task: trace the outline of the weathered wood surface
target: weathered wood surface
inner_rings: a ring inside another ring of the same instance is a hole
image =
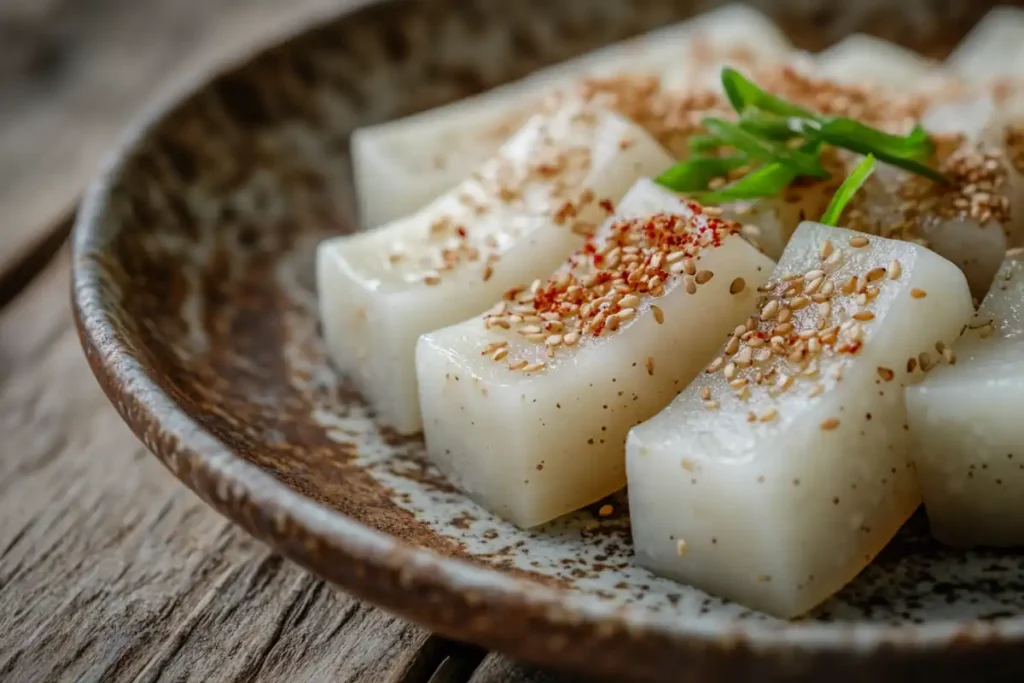
[[[44,243],[48,233],[61,216],[70,212],[81,190],[124,124],[154,95],[154,88],[206,70],[212,65],[322,9],[341,4],[346,0],[0,0],[0,202],[3,238],[0,242],[0,274],[7,272]]]
[[[0,681],[382,681],[404,683],[527,682],[544,680],[493,654],[478,668],[484,653],[429,634],[339,592],[277,556],[214,513],[168,474],[129,433],[93,380],[78,345],[69,312],[65,216],[121,125],[167,81],[198,72],[316,11],[345,0],[0,0],[0,364]]]
[[[70,322],[66,252],[0,317],[0,430],[3,446],[0,480],[0,681],[217,681],[221,680],[312,681],[426,681],[446,653],[424,632],[342,594],[276,556],[209,509],[160,466],[121,423],[89,373]]]

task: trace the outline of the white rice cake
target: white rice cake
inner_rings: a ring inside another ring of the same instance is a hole
[[[976,84],[981,81],[1003,78],[1015,78],[1021,76],[1021,67],[1024,62],[1024,10],[1008,6],[1001,6],[990,11],[970,32],[947,59],[946,66],[950,71],[963,77],[966,82]]]
[[[816,55],[815,74],[842,83],[877,85],[895,89],[918,89],[926,81],[936,78],[939,74],[938,64],[915,52],[886,40],[865,34],[853,34]]]
[[[920,493],[908,460],[902,385],[918,379],[918,354],[933,350],[937,341],[951,342],[973,311],[966,282],[956,266],[917,245],[806,222],[798,228],[741,337],[731,336],[718,358],[663,411],[631,431],[626,445],[631,520],[637,561],[654,572],[779,617],[801,615],[846,585],[879,552],[920,503]]]
[[[317,274],[321,316],[328,350],[337,367],[351,376],[376,409],[379,418],[402,433],[416,433],[421,427],[413,354],[418,336],[482,312],[522,278],[545,277],[582,245],[584,240],[613,210],[613,206],[638,178],[658,174],[673,162],[666,152],[641,129],[614,114],[586,105],[568,105],[549,116],[535,116],[480,170],[420,212],[372,231],[328,240],[318,250]],[[391,193],[400,197],[405,187],[391,184]]]
[[[1024,427],[1019,408],[1024,404],[1024,263],[1015,255],[1004,262],[974,321],[951,351],[944,350],[947,362],[931,372],[923,382],[905,391],[915,463],[933,534],[941,541],[958,546],[1008,546],[1024,544]]]
[[[625,485],[624,447],[627,429],[659,411],[701,370],[726,333],[743,320],[774,263],[733,232],[736,226],[695,212],[702,209],[643,179],[624,198],[615,217],[602,226],[596,241],[548,279],[503,302],[489,314],[422,337],[417,348],[417,368],[428,455],[454,482],[484,507],[519,526],[532,527],[596,501]]]
[[[919,242],[958,265],[966,276],[973,294],[980,298],[986,293],[1008,247],[1021,238],[1022,213],[1014,210],[1018,200],[1018,177],[1001,145],[991,142],[980,130],[980,118],[971,106],[956,113],[945,105],[932,111],[924,120],[925,129],[937,134],[954,131],[966,134],[966,139],[957,147],[943,152],[939,168],[952,181],[948,186],[883,163],[878,164],[875,173],[864,184],[844,213],[844,221],[850,228],[873,234]],[[851,168],[858,160],[850,159]]]
[[[731,4],[697,17],[553,66],[522,80],[461,101],[390,122],[359,129],[352,134],[352,157],[362,225],[373,227],[411,213],[454,186],[499,148],[513,131],[539,110],[543,94],[587,75],[603,75],[638,70],[664,76],[674,86],[684,86],[701,75],[705,83],[717,78],[721,65],[746,60],[781,59],[792,47],[781,31],[761,13],[745,4]],[[398,195],[390,190],[396,186],[404,189]]]

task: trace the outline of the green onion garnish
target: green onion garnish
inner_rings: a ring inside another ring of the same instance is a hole
[[[696,198],[704,204],[713,205],[734,201],[760,198],[773,196],[782,192],[800,174],[790,167],[779,163],[775,163],[766,165],[755,170],[720,190],[697,195]]]
[[[808,131],[808,137],[815,138],[834,146],[844,148],[864,155],[871,154],[880,160],[941,183],[948,183],[947,179],[940,173],[919,161],[930,158],[934,152],[934,146],[927,134],[920,138],[913,132],[908,136],[896,136],[888,134],[847,118],[840,118],[826,122],[817,129]]]
[[[777,141],[766,139],[741,127],[740,125],[715,118],[704,118],[703,123],[710,132],[752,158],[767,163],[779,163],[790,167],[804,175],[820,178],[828,178],[829,174],[821,165],[816,155],[807,154],[791,148]]]
[[[907,136],[893,135],[851,119],[826,117],[766,92],[732,68],[725,67],[721,73],[722,86],[739,119],[738,123],[712,118],[702,120],[709,133],[692,137],[688,146],[695,158],[672,167],[655,180],[676,192],[699,193],[704,201],[713,202],[769,196],[780,192],[800,175],[823,179],[830,176],[821,164],[820,145],[827,144],[871,157],[868,175],[875,159],[942,183],[950,182],[943,175],[925,163],[935,154],[934,142],[919,124]],[[733,148],[751,162],[762,162],[762,167],[719,191],[705,192],[712,179],[726,175],[743,163],[722,160],[737,157],[712,155]]]
[[[819,222],[829,226],[836,226],[841,215],[852,198],[874,171],[875,157],[869,153],[854,169],[847,177],[833,196],[828,207]]]
[[[713,179],[727,176],[731,171],[748,163],[748,156],[740,154],[727,156],[701,156],[688,159],[673,166],[655,178],[655,182],[676,192],[698,192],[706,190]]]
[[[778,116],[804,118],[815,120],[821,119],[818,115],[808,110],[770,94],[766,92],[735,70],[729,67],[724,67],[721,73],[721,81],[726,94],[731,104],[738,114],[742,114],[747,108],[753,107]]]

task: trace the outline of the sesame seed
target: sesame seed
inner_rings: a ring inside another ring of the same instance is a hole
[[[692,259],[688,258],[683,261],[684,271],[686,274],[692,276],[697,274],[695,262]]]
[[[657,324],[662,324],[664,321],[664,314],[661,308],[656,305],[652,305],[651,310]]]
[[[989,323],[979,328],[979,334],[982,339],[985,339],[993,335],[995,331],[995,326],[991,323]]]
[[[654,360],[652,356],[648,356],[646,360],[646,366],[648,374],[653,376],[654,372]]]
[[[800,310],[804,308],[810,304],[810,299],[806,296],[801,295],[791,300],[790,304],[790,308],[795,311]]]
[[[763,413],[759,418],[761,422],[769,422],[775,419],[778,413],[776,408],[772,407]]]
[[[942,353],[944,360],[950,365],[955,365],[956,361],[956,357],[955,354],[951,348],[945,348]]]
[[[703,404],[705,408],[711,410],[715,410],[719,408],[719,402],[712,400],[704,401]]]
[[[775,318],[779,310],[779,305],[778,300],[772,299],[761,309],[760,319],[763,321],[767,321]]]
[[[816,397],[820,395],[824,392],[825,388],[822,384],[816,384],[809,393],[809,397]]]
[[[711,400],[711,391],[709,386],[703,386],[700,391],[700,396],[703,401]]]
[[[917,359],[912,357],[908,359],[906,366],[906,372],[910,373],[914,372],[917,366]]]
[[[862,236],[856,236],[849,239],[849,245],[854,248],[860,248],[868,246],[869,240]]]
[[[696,273],[695,280],[698,285],[703,285],[710,281],[713,277],[713,271],[703,270]]]
[[[882,380],[887,382],[891,381],[894,377],[894,373],[892,369],[882,366],[877,367],[877,374]]]
[[[681,557],[686,554],[687,549],[687,545],[685,541],[681,539],[678,539],[676,544],[676,548],[677,556]]]
[[[523,367],[522,370],[525,374],[531,374],[537,372],[541,370],[545,367],[545,363],[541,362],[530,364]]]
[[[521,370],[529,365],[528,361],[524,359],[520,359],[519,361],[511,362],[509,365],[509,369],[514,371]]]
[[[731,379],[734,377],[737,370],[737,367],[735,363],[729,362],[725,367],[723,371],[724,374],[727,379]]]
[[[571,332],[566,334],[562,338],[562,343],[567,346],[572,346],[576,344],[579,340],[579,335],[575,332]]]
[[[898,280],[902,273],[902,266],[898,260],[893,260],[889,266],[888,271],[889,279],[894,280]]]
[[[874,282],[880,280],[884,278],[886,274],[886,269],[883,267],[877,267],[872,269],[867,273],[866,278],[868,282]]]
[[[875,317],[874,313],[870,311],[859,311],[853,315],[853,319],[860,321],[869,321],[874,319]]]
[[[826,240],[822,245],[819,255],[820,256],[820,260],[825,261],[833,252],[834,248],[832,243],[830,240]]]
[[[507,356],[508,350],[506,347],[503,347],[498,349],[491,355],[491,359],[496,362],[503,360]]]
[[[423,283],[428,286],[435,286],[441,283],[441,277],[437,272],[431,271],[432,272],[425,273],[422,278]]]
[[[697,290],[697,286],[695,281],[692,276],[687,275],[684,279],[685,286],[685,290],[687,294],[695,294]]]
[[[562,335],[554,334],[547,337],[544,341],[546,346],[557,346],[561,344],[563,340]]]
[[[752,411],[748,411],[747,418],[747,422],[753,422],[757,421],[757,417],[755,413]]]
[[[733,279],[730,285],[729,292],[734,295],[740,293],[745,289],[746,283],[744,279],[740,277]]]
[[[708,366],[705,371],[710,374],[716,372],[721,369],[725,362],[722,357],[716,357]]]
[[[823,279],[826,275],[825,271],[819,269],[815,269],[807,272],[803,277],[805,282],[811,282],[819,279]]]
[[[918,288],[913,288],[910,293],[913,298],[918,299],[924,299],[927,295],[926,291]]]

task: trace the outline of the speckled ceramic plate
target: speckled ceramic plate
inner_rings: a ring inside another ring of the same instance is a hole
[[[173,100],[134,126],[88,193],[74,233],[74,303],[85,351],[108,396],[138,435],[175,475],[235,522],[326,579],[436,631],[544,664],[626,680],[685,681],[864,680],[928,675],[933,681],[975,680],[978,671],[1024,680],[1024,555],[950,552],[929,541],[925,521],[916,517],[862,577],[814,614],[800,622],[778,622],[634,567],[624,501],[617,500],[612,518],[597,519],[594,507],[538,530],[520,532],[476,507],[423,462],[420,439],[400,439],[378,426],[362,400],[326,363],[316,321],[311,259],[318,240],[353,228],[347,139],[353,128],[455,99],[602,44],[685,17],[699,9],[684,1],[574,0],[570,1],[426,0],[371,5],[329,18]],[[868,30],[941,55],[985,9],[984,3],[943,1],[833,3],[829,0],[762,3],[803,46],[816,48],[853,30]]]

